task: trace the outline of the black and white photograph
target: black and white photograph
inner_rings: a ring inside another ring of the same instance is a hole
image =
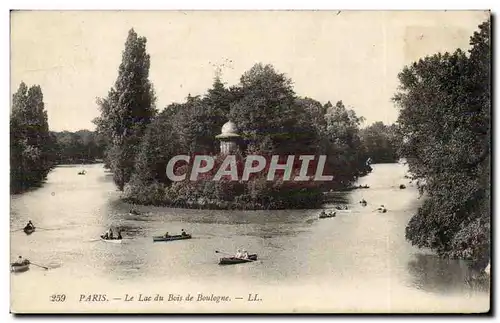
[[[478,314],[491,312],[492,229],[491,166],[492,157],[491,56],[492,13],[487,10],[359,10],[11,10],[10,15],[10,311],[14,314],[239,313],[326,314]]]

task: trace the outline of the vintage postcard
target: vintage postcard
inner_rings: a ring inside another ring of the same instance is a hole
[[[58,11],[11,10],[10,203],[10,312],[15,313],[484,313],[490,312],[490,258],[491,18],[487,11]]]

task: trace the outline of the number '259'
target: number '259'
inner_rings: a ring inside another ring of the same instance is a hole
[[[55,294],[50,296],[50,301],[53,302],[63,302],[67,299],[66,298],[65,294]]]

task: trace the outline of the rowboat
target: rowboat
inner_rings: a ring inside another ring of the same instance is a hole
[[[22,230],[28,235],[32,234],[35,230],[35,227],[29,228],[26,227]]]
[[[234,257],[230,257],[220,258],[219,265],[230,265],[234,264],[245,263],[255,261],[257,260],[257,254],[252,254],[248,256],[248,259],[238,258]]]
[[[102,235],[101,237],[100,237],[102,241],[110,243],[114,243],[118,244],[123,242],[121,241],[124,239],[104,239]]]
[[[185,234],[187,235],[176,235],[165,237],[167,236],[153,236],[153,240],[154,242],[167,241],[172,241],[179,240],[190,239],[193,237],[189,234]]]
[[[30,265],[30,264],[29,260],[24,260],[22,264],[14,263],[11,264],[11,271],[14,272],[23,272],[28,270]]]
[[[326,214],[320,214],[319,217],[320,219],[325,218],[331,218],[336,216],[336,212],[332,212],[334,213]]]

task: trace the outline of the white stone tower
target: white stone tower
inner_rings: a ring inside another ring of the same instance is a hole
[[[238,130],[236,126],[233,122],[229,121],[223,125],[221,130],[221,134],[217,135],[216,137],[220,142],[220,154],[222,155],[235,154],[239,149],[239,144],[241,137],[238,133]]]

